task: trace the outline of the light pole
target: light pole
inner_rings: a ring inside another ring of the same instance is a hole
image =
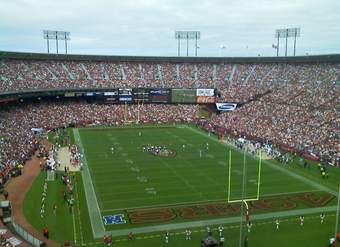
[[[178,41],[178,56],[180,56],[180,40],[185,39],[187,44],[186,53],[188,57],[189,55],[189,40],[195,40],[195,56],[197,56],[197,50],[199,47],[197,43],[200,38],[200,31],[175,31],[175,39],[179,40]]]
[[[58,46],[58,41],[60,40],[64,40],[65,42],[65,54],[67,54],[67,41],[70,40],[70,32],[63,31],[59,31],[43,30],[43,38],[47,40],[47,52],[50,53],[49,42],[49,40],[55,40],[56,42],[56,52],[58,55],[59,51]]]
[[[293,37],[294,37],[294,48],[293,53],[295,57],[296,51],[296,38],[299,37],[300,37],[300,28],[286,28],[284,29],[277,29],[275,33],[275,37],[277,38],[277,57],[279,54],[279,46],[280,38],[284,38],[286,39],[285,52],[285,56],[289,55],[288,54],[288,50],[287,52],[288,46],[288,38]]]

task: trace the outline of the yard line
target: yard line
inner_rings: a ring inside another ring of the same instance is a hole
[[[216,185],[220,186],[219,185],[214,179],[213,180],[210,176],[206,176],[202,173],[204,172],[200,170],[202,169],[195,169],[195,171],[202,175],[203,175],[204,179],[205,178]],[[182,159],[182,163],[183,162],[189,165],[193,168],[195,168],[192,164],[192,162],[188,162],[186,159]],[[176,135],[168,134],[171,136],[177,137],[176,136]],[[182,140],[186,143],[187,143],[187,140],[181,139]]]
[[[177,177],[184,182],[185,185],[194,192],[198,194],[199,194],[202,199],[207,199],[207,198],[203,196],[202,192],[199,191],[184,178],[180,175],[178,173],[173,167],[168,165],[167,163],[162,160],[159,161],[164,164],[165,164],[165,166],[169,168],[176,177]]]
[[[273,169],[275,169],[289,176],[299,180],[319,190],[322,190],[327,192],[333,195],[337,196],[337,192],[332,190],[329,188],[325,186],[300,175],[289,170],[285,168],[278,165],[275,165],[268,161],[264,160],[264,164],[265,163],[270,167]]]
[[[277,165],[274,164],[269,161],[265,160],[262,161],[266,164],[270,167],[270,168],[275,169],[291,177],[301,181],[319,190],[322,190],[336,196],[338,195],[337,192],[329,188],[328,187],[314,181],[303,176],[293,172],[281,166]],[[209,138],[217,142],[219,142],[218,140],[203,133],[198,130],[192,128],[192,127],[184,125],[188,128],[188,129],[192,131],[201,135],[206,136],[206,138]],[[240,150],[230,145],[226,146],[230,147],[235,150],[240,151]],[[254,157],[247,153],[245,154],[250,157]]]
[[[240,221],[240,216],[236,216],[234,217],[222,218],[205,220],[201,220],[188,222],[168,224],[159,225],[144,227],[140,227],[109,231],[105,232],[108,234],[112,234],[112,236],[119,236],[128,235],[129,232],[133,232],[134,234],[154,232],[182,229],[199,227],[203,227],[209,225],[216,225],[225,224],[236,223]],[[279,217],[285,217],[305,215],[318,213],[325,212],[332,212],[336,211],[336,206],[331,206],[327,207],[322,207],[314,208],[300,209],[284,211],[267,213],[259,214],[252,215],[252,220],[255,221],[260,220],[273,219]]]
[[[151,234],[153,235],[145,236],[137,236],[136,239],[139,240],[144,239],[159,238],[164,236],[161,234]],[[264,222],[262,221],[253,223],[252,225],[255,226],[259,226],[273,224],[273,220],[268,221],[268,220]],[[290,217],[281,220],[282,224],[284,222],[288,222],[297,221],[296,217]],[[224,230],[239,228],[239,224],[235,225],[234,224],[230,225],[224,226]],[[170,236],[177,235],[186,235],[185,231],[180,231],[180,229],[179,228],[179,232],[169,232]],[[204,229],[192,229],[192,233],[195,233],[206,232],[206,228],[202,228]],[[313,216],[306,216],[305,218],[306,220],[313,219],[311,220],[319,219],[319,215]],[[124,242],[129,240],[126,238],[120,238],[122,239],[117,239],[114,241],[119,242]],[[83,244],[83,246],[90,245],[98,244],[102,244],[102,242],[97,242],[91,243]],[[216,227],[211,227],[212,232],[213,231],[217,231],[219,229]],[[337,215],[333,214],[328,214],[328,217],[334,217]]]
[[[205,200],[197,201],[191,201],[175,203],[165,204],[159,204],[146,206],[142,206],[125,208],[119,208],[107,209],[101,210],[101,212],[120,211],[125,210],[146,209],[156,209],[164,207],[183,206],[187,206],[201,204],[208,204],[212,202],[221,202],[225,201],[227,204],[227,200],[226,198],[222,198],[220,199]],[[305,190],[301,191],[287,192],[279,193],[275,193],[263,194],[264,197],[269,197],[287,195],[298,194],[303,193],[318,192],[321,190]],[[144,199],[145,201],[145,198],[140,198],[141,200]],[[166,196],[169,197],[174,197],[172,196]],[[162,198],[164,197],[159,197]]]
[[[75,140],[79,147],[83,155],[83,170],[81,173],[82,175],[86,201],[88,208],[93,236],[94,238],[98,238],[102,237],[105,233],[105,229],[101,215],[96,195],[93,185],[90,172],[88,167],[86,158],[84,150],[79,133],[78,129],[74,128],[73,131],[74,136]]]
[[[76,245],[77,243],[77,237],[76,232],[75,219],[74,210],[72,210],[72,215],[73,227],[74,241]]]
[[[78,191],[77,187],[78,185],[77,181],[74,181],[75,183],[76,201],[77,200],[76,206],[78,215],[80,237],[80,242],[82,246],[84,242],[83,235],[82,224],[80,212],[79,205],[80,202],[79,197]]]

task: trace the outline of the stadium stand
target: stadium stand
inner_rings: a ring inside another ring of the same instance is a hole
[[[240,135],[266,142],[270,141],[285,148],[317,158],[321,157],[334,164],[339,161],[339,139],[340,119],[337,107],[340,103],[340,62],[332,62],[331,58],[320,58],[309,61],[287,60],[238,60],[222,61],[196,60],[179,62],[169,58],[140,60],[125,58],[116,59],[83,57],[55,57],[2,54],[0,58],[0,90],[2,94],[12,92],[18,93],[28,90],[107,88],[142,87],[153,88],[217,88],[220,102],[236,102],[244,105],[233,112],[217,115],[208,120],[198,120],[198,105],[160,105],[146,104],[142,106],[133,105],[129,106],[126,114],[124,105],[90,104],[84,101],[26,103],[2,106],[0,112],[0,167],[3,178],[14,167],[25,162],[37,148],[37,141],[30,128],[43,128],[49,130],[70,125],[91,124],[106,124],[115,125],[122,124],[127,113],[127,119],[135,119],[138,109],[140,113],[140,122],[194,122],[211,131]]]

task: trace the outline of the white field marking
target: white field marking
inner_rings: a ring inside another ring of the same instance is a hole
[[[131,164],[135,163],[131,160],[128,159],[124,161],[127,163]]]
[[[130,185],[115,186],[115,190],[119,192],[115,194],[112,194],[114,193],[108,191],[99,193],[101,194],[101,198],[103,198],[109,195],[111,197],[109,198],[104,200],[105,203],[112,202],[122,201],[126,201],[145,200],[145,197],[137,197],[135,196],[131,198],[125,199],[109,199],[114,195],[130,195],[140,189],[141,189],[140,185],[136,184],[132,185],[134,186]],[[215,191],[216,187],[217,186],[208,186],[208,184],[206,188],[212,188],[211,190],[214,192],[209,192],[209,195],[218,195],[223,194],[226,190],[227,189]],[[189,192],[185,193],[181,193],[178,195],[173,195],[161,196],[162,199],[166,198],[181,197],[193,195],[193,193],[189,191]],[[178,192],[178,188],[167,190],[161,192],[165,193],[169,193],[169,192],[173,193]],[[128,191],[122,192],[120,191],[124,191],[123,188],[126,189],[131,189]],[[224,188],[221,185],[220,188]],[[183,187],[182,185],[181,190]]]
[[[138,181],[146,183],[144,182],[148,182],[148,178],[144,176],[138,176],[137,179]]]
[[[78,214],[78,218],[80,231],[79,230],[80,234],[80,241],[83,246],[84,241],[83,238],[82,227],[82,223],[81,218],[79,205],[80,201],[79,200],[79,196],[77,186],[77,182],[75,182],[75,186],[76,196],[77,201],[76,206]]]
[[[219,184],[213,179],[209,176],[205,176],[207,174],[203,174],[205,173],[199,169],[196,169],[196,171],[200,174],[206,177],[206,179],[210,181],[212,183],[219,186]],[[185,160],[183,160],[183,162],[188,164],[194,168],[196,167],[193,167],[192,163]]]
[[[226,161],[218,161],[218,164],[223,166],[227,166]]]
[[[104,212],[117,211],[126,210],[145,209],[151,209],[164,207],[183,206],[193,205],[200,204],[208,204],[212,202],[217,202],[217,203],[225,201],[227,204],[227,202],[226,198],[223,198],[219,199],[206,200],[194,201],[188,201],[176,203],[160,204],[148,205],[144,206],[132,207],[116,208],[110,209],[105,209],[100,212]],[[267,197],[272,196],[276,196],[287,195],[303,193],[318,192],[321,190],[302,190],[304,191],[300,191],[281,193],[272,193],[264,194],[263,196]],[[144,197],[139,199],[144,199]],[[164,197],[159,197],[162,198]]]
[[[250,179],[247,181],[253,184],[256,184],[257,186],[257,180],[255,179]]]
[[[83,171],[81,172],[85,194],[86,201],[88,208],[92,232],[94,238],[101,238],[105,232],[105,228],[102,219],[100,210],[97,199],[92,180],[90,171],[89,170],[86,157],[80,135],[78,129],[74,128],[73,130],[74,138],[79,147],[81,152],[83,155],[82,159],[83,161]]]
[[[203,199],[207,199],[204,197],[203,196],[202,192],[199,191],[184,178],[179,174],[178,173],[173,167],[168,165],[167,162],[165,162],[162,160],[159,161],[164,164],[167,168],[171,170],[173,174],[183,182],[184,182],[184,184],[188,187],[194,192],[198,194],[200,194],[200,197]]]
[[[215,158],[215,156],[211,154],[206,154],[206,157],[211,158]]]
[[[145,190],[147,194],[151,194],[156,195],[157,193],[156,189],[152,187],[148,188],[145,188]]]
[[[338,193],[330,188],[319,183],[313,180],[301,175],[297,173],[295,173],[279,165],[274,164],[271,162],[267,160],[263,160],[262,159],[263,163],[267,164],[270,168],[278,170],[287,175],[301,181],[306,184],[311,186],[318,190],[322,190],[327,192],[333,195],[337,196]],[[206,134],[186,125],[185,126],[185,127],[193,132],[197,133],[216,142],[220,143],[221,142],[217,139],[210,136],[207,136]],[[239,152],[241,151],[237,149],[237,148],[231,145],[227,144],[221,144],[228,147]],[[253,156],[250,154],[246,152],[246,156],[258,160],[258,156]]]
[[[148,232],[152,235],[137,236],[136,239],[139,240],[145,239],[160,238],[164,236],[161,234],[155,234],[151,232]],[[270,220],[262,221],[264,220],[259,220],[254,223],[253,221],[252,225],[254,226],[273,225],[274,223],[272,219],[268,218]],[[170,236],[179,235],[184,235],[187,233],[183,230],[188,227],[182,227],[180,228],[175,228],[180,232],[172,232],[171,231]],[[296,222],[297,220],[296,214],[292,216],[287,216],[290,218],[285,218],[281,219],[281,223],[288,222]],[[229,223],[228,225],[224,226],[224,230],[234,229],[239,228],[239,224],[235,225],[235,223]],[[206,231],[206,227],[202,228],[203,227],[199,227],[195,229],[192,229],[191,233],[199,233],[204,232]],[[319,220],[321,216],[317,215],[313,215],[315,216],[306,216],[305,219],[308,220]],[[89,242],[91,243],[83,244],[83,246],[90,245],[102,244],[102,242]],[[129,240],[126,238],[120,238],[122,239],[117,239],[114,241],[119,242],[124,242]],[[332,218],[336,216],[336,214],[327,214],[328,217]],[[218,227],[211,227],[212,232],[213,231],[218,231]],[[277,218],[275,217],[270,217],[273,218]]]
[[[242,175],[242,172],[240,170],[236,169],[232,169],[232,173],[234,173],[238,175]]]
[[[121,194],[130,194],[133,192],[135,192],[135,189],[139,189],[140,188],[138,184],[130,185],[132,184],[126,184],[122,185],[117,185],[113,188],[115,188],[115,191],[123,191],[123,187],[125,189],[133,189],[124,193],[118,193]],[[170,181],[166,183],[153,183],[154,186],[159,186],[168,185],[168,188],[172,187],[170,191],[178,191],[178,187],[172,186],[170,185],[178,185],[178,181]],[[220,192],[216,192],[216,185],[209,185],[207,183],[206,187],[207,189],[209,188],[213,188],[211,189],[215,191],[213,192],[209,192],[209,196],[211,194],[216,194]],[[100,193],[101,197],[104,197],[108,195],[113,195],[112,191],[105,191],[107,192],[102,192]],[[226,188],[225,184],[223,183],[219,184],[220,189],[221,188],[225,188],[224,190],[219,190],[222,191],[227,191]],[[135,180],[134,178],[130,178],[127,182],[134,182]],[[97,183],[95,184],[101,184],[102,186],[102,183],[95,182]],[[184,188],[181,185],[180,189]],[[168,191],[167,189],[165,192],[167,193]],[[170,197],[174,197],[172,196],[167,196]],[[132,199],[136,199],[135,197]],[[113,181],[111,180],[110,180],[111,182]],[[164,190],[162,191],[163,193],[164,191]],[[107,202],[106,199],[105,202]],[[181,195],[183,194],[182,192]],[[129,199],[124,199],[127,200]],[[115,201],[117,200],[112,200]]]
[[[158,204],[145,206],[131,207],[125,208],[127,207],[122,208],[106,209],[102,210],[102,212],[118,211],[125,210],[145,209],[149,209],[165,207],[177,206],[184,205],[182,206],[189,205],[193,205],[201,203],[218,202],[223,201],[227,201],[224,199],[216,199],[214,200],[209,200],[193,201],[177,203],[163,204]],[[163,198],[162,196],[161,198]]]
[[[131,169],[130,167],[131,171],[139,173],[140,171],[141,170],[137,167],[131,167]]]
[[[73,207],[72,209],[72,215],[73,227],[74,241],[76,245],[77,243],[77,237],[76,230],[75,217]]]
[[[130,232],[134,232],[136,234],[143,233],[158,232],[172,230],[191,228],[202,227],[210,225],[215,225],[236,223],[240,221],[240,216],[233,216],[235,217],[220,218],[204,220],[193,221],[189,222],[177,223],[173,223],[160,225],[141,227],[132,228],[117,230],[109,231],[105,233],[110,234],[114,236],[121,236],[126,235]],[[284,211],[269,213],[256,214],[252,216],[253,221],[265,220],[270,219],[273,225],[273,220],[277,217],[281,218],[286,217],[295,216],[295,221],[298,220],[297,216],[310,214],[314,214],[322,212],[332,212],[336,211],[336,206],[332,206],[328,207],[322,207],[314,208],[300,209]],[[236,228],[239,226],[235,225],[231,228]],[[199,232],[204,232],[205,230],[203,229]],[[318,215],[314,217],[319,217]]]
[[[112,204],[112,203],[115,204],[123,202],[126,204],[128,204],[129,201],[140,201],[144,203],[147,199],[144,195],[143,197],[135,197],[127,199],[115,200],[116,199],[112,200],[110,199],[105,201],[105,203]],[[157,199],[158,200],[167,198],[166,199],[170,198],[175,199],[178,201],[178,198],[188,198],[188,196],[192,196],[194,194],[189,192],[190,193],[185,193],[175,196],[172,195],[168,196],[158,196]],[[218,194],[216,193],[210,193],[210,195],[214,194]],[[217,193],[220,194],[222,193]],[[212,198],[211,200],[213,200]]]
[[[212,183],[216,185],[220,185],[217,183],[216,182],[216,181],[209,176],[205,177]],[[181,161],[193,167],[194,168],[195,168],[192,164],[192,163],[187,161],[187,160],[186,161],[185,159]],[[196,169],[197,172],[204,176],[207,174],[203,174],[203,173],[200,169]],[[203,151],[199,149],[198,149],[197,150],[199,153]],[[200,192],[201,198],[202,196],[202,192]]]

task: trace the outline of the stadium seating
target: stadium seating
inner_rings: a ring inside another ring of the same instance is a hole
[[[33,152],[34,137],[30,129],[32,127],[52,129],[73,124],[121,124],[125,118],[135,120],[139,108],[140,112],[140,122],[197,122],[208,129],[231,133],[287,146],[296,150],[332,160],[339,159],[339,137],[337,131],[340,127],[340,117],[336,108],[340,103],[339,81],[340,77],[340,65],[332,63],[292,64],[283,63],[247,64],[176,63],[164,62],[159,63],[145,62],[105,62],[49,60],[42,61],[2,59],[0,63],[0,92],[19,91],[30,89],[69,88],[148,87],[189,88],[210,87],[217,88],[220,95],[219,102],[241,102],[245,105],[227,114],[216,115],[212,119],[202,121],[197,119],[198,105],[157,105],[129,106],[126,113],[123,105],[106,105],[88,104],[84,102],[68,102],[33,104],[23,104],[19,106],[4,107],[0,111],[0,169],[4,171],[18,163],[24,162]],[[262,98],[256,97],[265,94]]]

